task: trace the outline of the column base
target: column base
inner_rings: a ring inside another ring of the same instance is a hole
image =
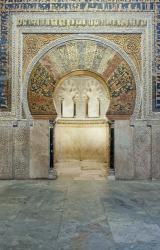
[[[49,169],[49,172],[48,179],[52,180],[56,180],[58,178],[57,173],[57,171],[53,168],[54,169]]]

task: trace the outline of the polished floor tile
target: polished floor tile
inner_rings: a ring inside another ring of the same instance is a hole
[[[41,180],[0,181],[0,250],[35,250],[39,249],[46,250],[126,250],[160,250],[160,182],[133,181],[129,182],[128,181],[86,180],[76,180],[62,177],[55,181]]]

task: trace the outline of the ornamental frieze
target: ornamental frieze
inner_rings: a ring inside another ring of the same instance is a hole
[[[112,41],[125,51],[133,60],[140,74],[141,66],[141,35],[139,34],[98,34],[99,37],[103,37],[104,39]],[[28,65],[34,57],[38,52],[41,49],[47,44],[50,42],[60,38],[66,36],[65,34],[24,34],[23,39],[23,76]],[[82,46],[81,50],[83,48],[83,44]],[[88,54],[89,52],[89,47],[88,49]],[[70,52],[71,54],[71,49]],[[91,53],[92,55],[92,50]]]

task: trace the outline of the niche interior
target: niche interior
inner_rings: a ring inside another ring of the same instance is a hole
[[[110,96],[108,87],[101,77],[93,73],[85,71],[76,71],[64,76],[58,83],[54,92],[54,102],[57,113],[55,132],[55,164],[59,174],[66,172],[72,174],[76,173],[85,174],[89,171],[93,170],[101,172],[104,176],[107,172],[109,161],[109,129],[106,115],[110,102]]]

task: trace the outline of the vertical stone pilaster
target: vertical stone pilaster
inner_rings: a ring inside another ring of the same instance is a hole
[[[116,179],[132,179],[134,178],[134,174],[133,155],[133,141],[132,143],[133,137],[133,129],[130,125],[128,120],[116,120],[115,123],[115,173]]]
[[[12,179],[13,177],[12,160],[13,138],[12,127],[0,127],[0,179]]]
[[[35,120],[34,122],[34,126],[30,128],[30,178],[48,178],[49,162],[49,127],[48,120]]]
[[[30,147],[29,140],[29,127],[15,127],[17,128],[13,128],[14,140],[14,149],[13,166],[14,178],[17,179],[25,179],[29,178],[29,145]]]
[[[159,145],[160,141],[160,125],[156,124],[158,125],[152,125],[152,178],[155,179],[160,179],[160,149]]]
[[[138,179],[150,179],[151,177],[151,127],[148,127],[146,123],[142,121],[143,122],[137,123],[135,124],[133,137],[134,151],[134,156],[135,174],[135,178]]]

